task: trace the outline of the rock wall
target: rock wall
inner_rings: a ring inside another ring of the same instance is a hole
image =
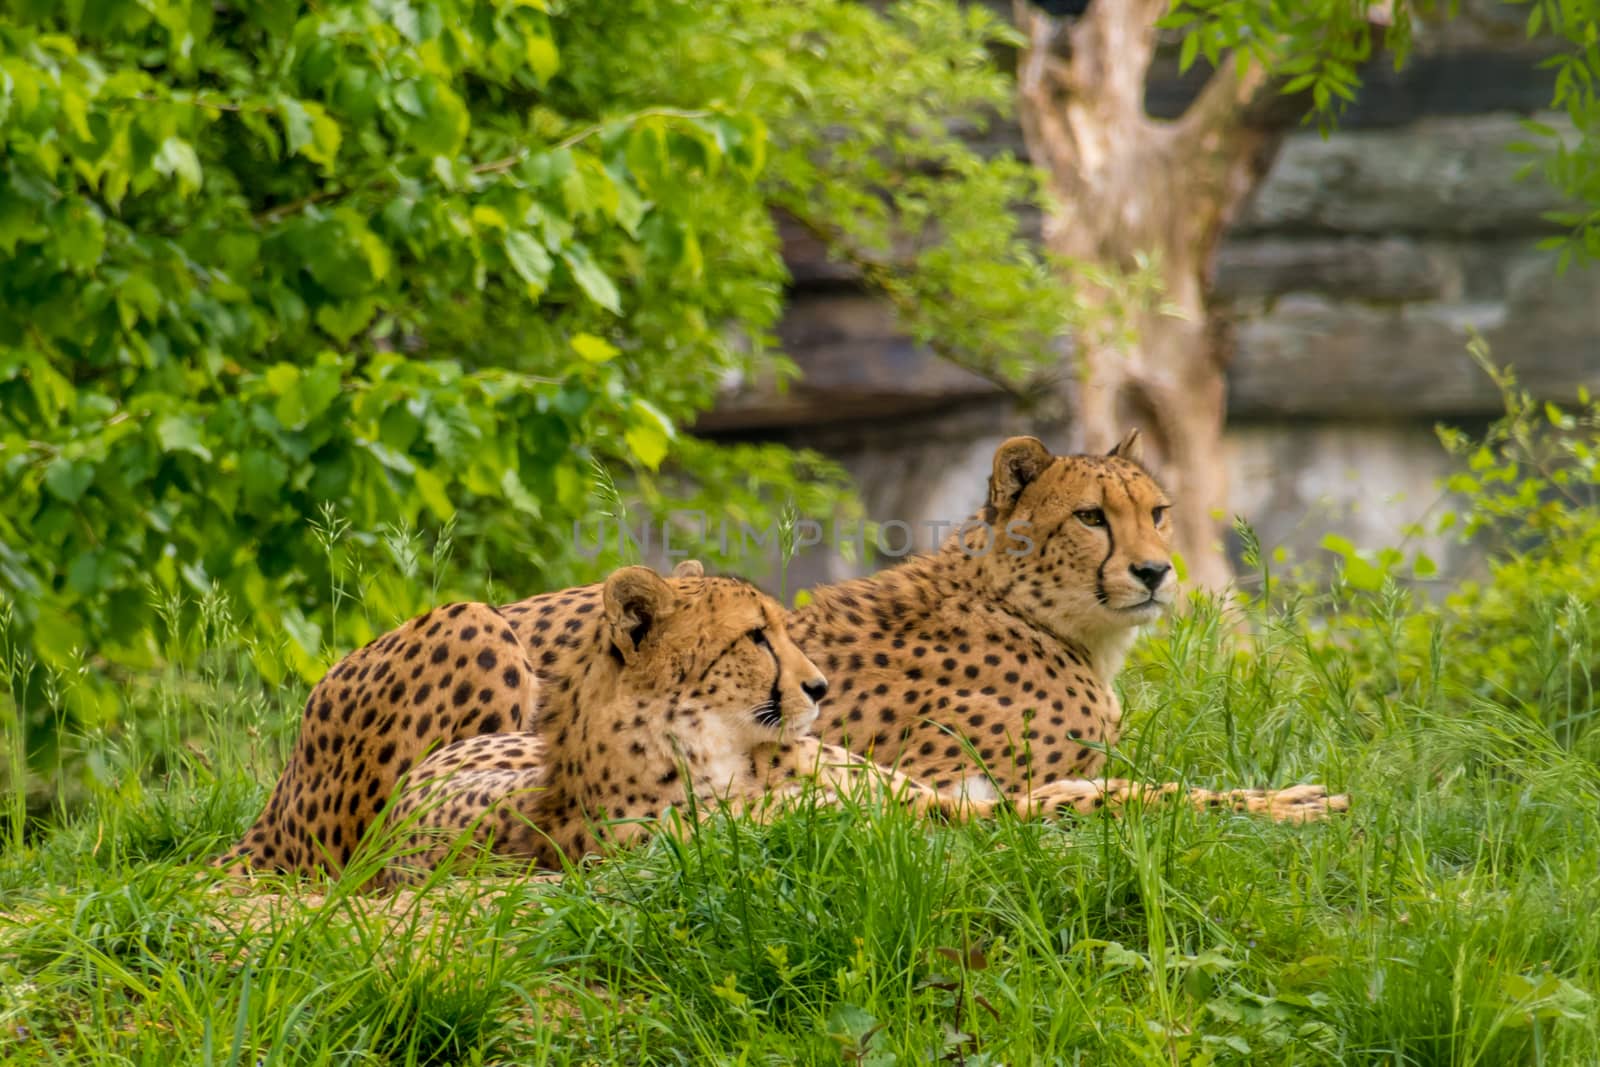
[[[1426,28],[1408,70],[1374,62],[1360,100],[1326,140],[1314,130],[1295,131],[1218,254],[1213,285],[1216,308],[1231,324],[1235,347],[1229,387],[1231,510],[1249,519],[1266,541],[1310,560],[1324,534],[1335,531],[1366,547],[1398,543],[1408,527],[1444,505],[1437,481],[1449,468],[1431,429],[1439,420],[1479,426],[1498,411],[1498,394],[1464,351],[1474,328],[1538,397],[1569,401],[1582,385],[1600,393],[1600,269],[1577,266],[1558,277],[1553,256],[1534,247],[1554,230],[1543,214],[1562,205],[1541,179],[1516,177],[1525,159],[1505,149],[1525,136],[1519,122],[1550,101],[1551,74],[1536,65],[1548,46],[1521,37],[1521,13],[1478,0],[1458,23]],[[1033,425],[1018,416],[988,383],[945,364],[897,332],[891,313],[801,234],[786,232],[786,253],[795,279],[781,337],[806,379],[781,397],[755,383],[733,391],[701,427],[705,432],[770,437],[820,448],[841,460],[857,477],[873,518],[958,521],[980,502],[991,450],[1009,432],[1038,432],[1055,447],[1076,446],[1070,427]],[[1169,56],[1152,75],[1147,100],[1157,116],[1180,114],[1199,79],[1179,77]],[[837,577],[857,569],[832,554],[820,554],[795,573],[799,580]],[[1447,568],[1462,561],[1454,545],[1422,541]],[[1015,128],[992,134],[997,149],[1023,150]]]

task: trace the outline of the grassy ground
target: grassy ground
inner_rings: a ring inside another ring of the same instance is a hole
[[[91,743],[104,787],[91,803],[0,856],[0,1055],[9,1063],[925,1063],[1584,1063],[1600,1059],[1600,769],[1582,747],[1549,725],[1561,710],[1479,692],[1451,678],[1455,639],[1378,596],[1344,613],[1256,617],[1250,638],[1211,611],[1181,618],[1146,640],[1122,684],[1131,732],[1115,771],[1210,786],[1324,781],[1355,796],[1354,812],[1330,824],[1295,828],[1174,808],[1068,823],[935,827],[870,807],[799,811],[768,827],[720,820],[683,845],[664,841],[553,881],[458,878],[415,896],[365,898],[337,885],[288,886],[247,898],[216,891],[199,865],[250,821],[281,764],[300,694],[242,685],[216,656],[207,670],[173,671],[132,694],[142,732]]]

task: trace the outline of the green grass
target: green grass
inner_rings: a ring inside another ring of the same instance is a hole
[[[27,837],[9,835],[0,864],[0,1058],[21,1063],[904,1063],[1381,1063],[1485,1065],[1600,1061],[1600,774],[1584,741],[1547,725],[1573,712],[1479,692],[1458,679],[1448,632],[1435,639],[1405,603],[1375,596],[1354,612],[1256,617],[1249,637],[1212,610],[1185,616],[1146,642],[1122,683],[1131,732],[1112,771],[1206,786],[1324,781],[1354,795],[1354,811],[1327,825],[1291,827],[1175,807],[1073,822],[934,826],[866,804],[799,810],[768,826],[716,819],[684,842],[666,839],[552,882],[465,876],[396,898],[362,897],[339,885],[283,885],[247,898],[216,890],[198,862],[228,844],[258,811],[292,734],[298,693],[244,683],[225,654],[198,657],[208,668],[171,672],[131,691],[133,731],[77,740],[93,790]]]

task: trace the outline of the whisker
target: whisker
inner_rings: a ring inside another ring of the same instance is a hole
[[[776,701],[766,700],[752,707],[749,712],[762,725],[770,728],[780,725],[782,720],[782,715]]]

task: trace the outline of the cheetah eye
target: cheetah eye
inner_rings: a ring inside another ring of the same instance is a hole
[[[766,648],[771,648],[764,630],[759,629],[751,631],[747,636],[759,647]]]
[[[1102,509],[1096,508],[1075,511],[1075,517],[1087,527],[1101,527],[1106,525],[1106,518]]]
[[[1169,505],[1161,505],[1152,509],[1152,519],[1154,524],[1158,526],[1163,522],[1169,509]]]

